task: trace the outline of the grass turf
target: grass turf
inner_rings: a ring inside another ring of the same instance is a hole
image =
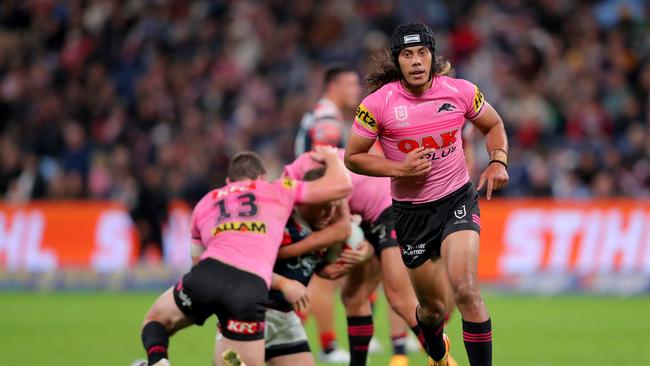
[[[493,330],[495,338],[494,364],[502,366],[515,365],[588,365],[605,364],[628,365],[650,365],[650,296],[629,298],[578,296],[536,297],[504,295],[491,293],[485,296],[493,319]],[[0,365],[128,365],[135,359],[143,357],[139,335],[141,318],[157,294],[149,293],[4,293],[0,295]],[[210,365],[215,330],[213,317],[202,327],[192,327],[181,332],[171,339],[171,362],[177,365]],[[385,351],[371,356],[369,365],[387,365],[390,347],[384,301],[380,300],[375,318],[376,334]],[[452,353],[461,365],[468,365],[461,337],[459,314],[455,313],[447,329],[452,341]],[[340,344],[346,347],[345,318],[341,315],[336,318]],[[313,350],[318,350],[314,325],[310,320],[307,325]],[[424,355],[411,354],[411,365],[426,365]]]

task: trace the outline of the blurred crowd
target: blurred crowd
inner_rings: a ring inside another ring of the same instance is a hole
[[[283,163],[293,159],[293,141],[302,114],[320,97],[323,69],[333,61],[354,67],[362,76],[373,68],[372,55],[387,46],[394,27],[409,21],[424,21],[435,30],[438,52],[450,60],[456,76],[468,79],[480,86],[489,102],[501,113],[510,136],[510,185],[503,194],[507,196],[600,197],[619,196],[650,197],[650,3],[640,0],[569,1],[551,0],[454,1],[450,0],[268,1],[99,0],[37,1],[3,0],[0,4],[0,195],[4,201],[93,198],[123,201],[136,218],[164,216],[168,200],[183,199],[192,204],[212,186],[223,183],[229,155],[248,148],[261,154],[276,177]],[[478,135],[472,145],[477,152],[473,172],[486,165],[487,156]]]

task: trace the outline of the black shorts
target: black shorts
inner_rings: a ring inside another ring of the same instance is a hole
[[[375,255],[380,256],[381,251],[387,248],[399,246],[394,228],[395,226],[395,215],[392,207],[387,207],[372,224],[363,221],[361,225],[366,240],[374,247]]]
[[[243,341],[249,341],[263,339],[265,323],[265,311],[267,306],[268,290],[266,283],[263,279],[251,273],[236,268],[211,258],[206,258],[193,267],[190,272],[184,275],[174,288],[173,295],[177,306],[184,314],[196,324],[201,325],[214,313],[218,318],[221,331],[224,337],[234,340]]]
[[[399,201],[392,201],[395,212],[395,227],[398,241],[403,261],[408,268],[417,268],[427,260],[439,257],[442,241],[451,233],[464,230],[473,230],[480,234],[480,223],[479,196],[473,185],[469,182],[458,190],[438,200],[421,204]]]

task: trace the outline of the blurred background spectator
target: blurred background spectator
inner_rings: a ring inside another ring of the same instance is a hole
[[[107,0],[33,1],[3,0],[0,4],[0,194],[3,200],[19,202],[34,199],[108,199],[122,201],[131,211],[144,243],[158,243],[168,201],[181,199],[193,205],[210,187],[223,182],[229,155],[248,148],[263,154],[274,177],[293,156],[293,141],[302,115],[320,96],[323,70],[331,62],[344,62],[365,75],[373,66],[370,55],[388,45],[390,33],[400,23],[418,20],[428,24],[435,30],[439,53],[451,60],[456,75],[477,83],[505,120],[511,143],[510,184],[503,196],[545,196],[573,198],[623,196],[650,197],[650,3],[642,0],[569,1],[556,0],[448,1],[437,0],[385,1],[255,1]],[[476,143],[476,165],[485,166],[487,157],[480,143]]]

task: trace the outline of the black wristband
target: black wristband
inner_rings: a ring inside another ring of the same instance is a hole
[[[505,162],[504,162],[500,160],[491,160],[488,165],[489,165],[496,162],[497,163],[499,163],[502,164],[507,170],[508,166]]]

